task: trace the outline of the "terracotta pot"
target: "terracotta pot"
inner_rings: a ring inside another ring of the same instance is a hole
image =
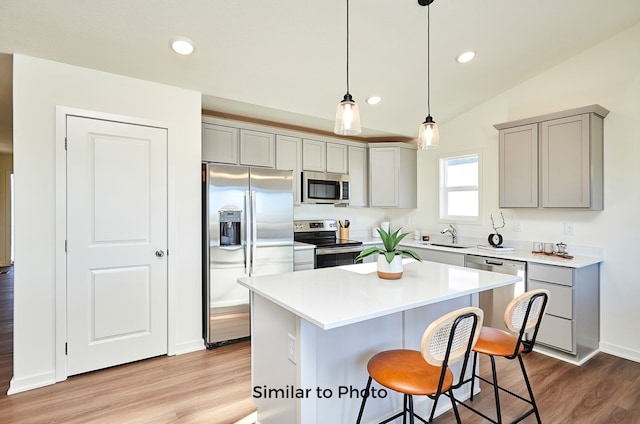
[[[386,279],[400,279],[403,273],[403,269],[402,256],[398,255],[395,256],[391,263],[387,262],[385,255],[381,254],[378,256],[377,267],[377,274],[379,278]]]

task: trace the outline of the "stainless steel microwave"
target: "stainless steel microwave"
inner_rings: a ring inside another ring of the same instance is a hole
[[[302,202],[314,204],[349,204],[349,176],[341,174],[313,172],[309,171],[302,171]]]

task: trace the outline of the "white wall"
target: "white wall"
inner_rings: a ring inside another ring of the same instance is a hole
[[[201,97],[200,93],[21,55],[15,55],[13,72],[15,208],[15,258],[14,375],[9,393],[53,383],[55,379],[55,352],[61,348],[55,345],[55,320],[56,314],[55,291],[55,252],[64,241],[55,239],[56,221],[56,169],[65,164],[56,162],[55,149],[56,136],[55,118],[57,105],[125,116],[143,118],[165,123],[169,129],[169,278],[175,285],[175,308],[169,323],[176,335],[168,349],[177,353],[202,348],[200,302],[201,297],[200,204]]]
[[[636,245],[640,236],[637,226],[640,207],[640,54],[640,24],[584,52],[465,113],[440,126],[441,148],[435,151],[418,151],[419,171],[418,209],[408,214],[400,211],[393,218],[400,223],[410,217],[411,225],[435,235],[444,226],[437,223],[437,156],[472,149],[481,150],[483,157],[483,225],[457,225],[460,237],[486,237],[492,230],[488,214],[498,215],[498,133],[493,124],[594,104],[599,104],[611,111],[604,121],[605,210],[601,212],[503,209],[508,226],[501,232],[505,237],[505,244],[528,241],[564,242],[571,246],[602,246],[605,260],[601,267],[601,350],[640,362],[640,339],[629,334],[629,328],[634,325],[640,297],[640,283],[635,265]],[[576,235],[565,236],[564,223],[576,223]],[[513,232],[514,219],[523,222],[522,232]],[[437,99],[433,99],[434,114],[437,120]]]

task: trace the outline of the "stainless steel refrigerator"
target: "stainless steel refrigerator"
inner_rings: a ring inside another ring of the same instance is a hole
[[[237,278],[255,275],[266,275],[293,271],[293,215],[292,172],[269,169],[204,163],[202,167],[203,223],[203,335],[207,348],[213,348],[232,341],[249,337],[250,333],[249,306],[249,291],[237,283]]]

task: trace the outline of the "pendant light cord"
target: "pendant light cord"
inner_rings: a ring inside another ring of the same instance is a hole
[[[346,20],[347,18],[346,27],[347,31],[346,44],[347,44],[346,49],[346,68],[347,90],[347,94],[349,94],[349,0],[346,0],[347,9],[346,14]]]
[[[428,111],[428,116],[430,116],[430,5],[427,5],[427,46],[428,50],[427,61],[427,66],[428,78],[427,85],[428,83],[427,91],[428,97],[427,101]]]

